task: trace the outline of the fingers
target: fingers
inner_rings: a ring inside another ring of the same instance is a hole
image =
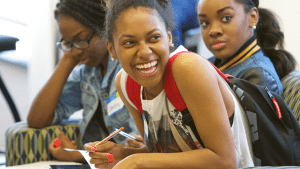
[[[125,142],[126,147],[136,148],[140,148],[144,146],[144,144],[140,142],[130,139],[127,139],[126,144]]]
[[[138,140],[140,140],[138,141],[137,141],[131,139],[127,139],[126,144],[125,142],[126,147],[139,148],[143,147],[145,145],[142,143],[140,143],[143,142],[143,138],[141,136],[137,135],[131,135],[133,136]],[[141,141],[142,142],[138,142],[140,141]]]
[[[143,138],[139,135],[132,135],[139,141],[144,142]]]
[[[54,145],[57,138],[55,139],[53,139],[48,146],[48,149],[51,153],[53,149],[54,151],[55,146]]]
[[[65,63],[71,64],[75,67],[79,62],[80,60],[78,55],[74,55],[73,56],[72,51],[64,51],[64,53],[62,59],[61,58],[60,62],[64,60],[64,61],[68,61],[66,62]]]
[[[69,141],[69,139],[65,134],[63,131],[61,131],[58,136],[59,137],[61,141]]]
[[[61,147],[64,148],[74,149],[78,149],[76,145],[76,142],[74,140],[70,141],[68,137],[64,134],[66,133],[60,132],[58,136],[58,138],[53,139],[50,144],[55,148]],[[53,151],[55,150],[53,149],[52,149]],[[52,148],[51,146],[50,149]]]
[[[90,152],[89,155],[91,158],[90,162],[91,164],[95,164],[95,166],[96,168],[105,167],[109,164],[113,162],[114,158],[113,155],[108,153]]]
[[[112,149],[116,146],[116,143],[114,143],[110,141],[107,142],[97,146],[96,148],[95,145],[99,142],[88,143],[84,145],[84,149],[89,152],[104,152],[108,151]],[[95,148],[95,151],[92,150]]]

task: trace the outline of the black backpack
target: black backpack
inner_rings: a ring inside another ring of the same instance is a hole
[[[251,129],[252,145],[254,156],[254,162],[255,166],[300,166],[300,126],[290,109],[281,97],[275,93],[270,91],[265,87],[253,84],[245,80],[237,78],[233,78],[223,74],[221,71],[212,64],[216,70],[227,82],[236,95],[247,116]],[[169,59],[164,78],[164,89],[168,98],[175,108],[183,114],[183,122],[191,128],[201,145],[205,147],[199,136],[192,118],[181,97],[178,89],[172,75],[172,62],[183,52],[179,52]],[[128,97],[142,114],[142,110],[140,96],[140,85],[128,76],[126,84]]]

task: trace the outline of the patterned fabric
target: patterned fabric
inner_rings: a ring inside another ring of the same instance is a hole
[[[300,125],[300,72],[299,70],[295,70],[295,71],[290,72],[287,76],[282,79],[283,88],[283,92],[282,96],[285,101],[291,109],[293,112],[296,118]]]
[[[34,162],[43,161],[55,160],[55,159],[48,150],[48,146],[52,140],[57,137],[61,130],[64,132],[70,140],[75,140],[76,144],[79,149],[81,148],[80,135],[78,127],[78,120],[74,120],[70,121],[62,122],[62,125],[55,125],[47,127],[43,129],[28,128],[27,122],[23,121],[19,122],[12,125],[8,128],[5,135],[6,137],[6,166],[20,165]]]

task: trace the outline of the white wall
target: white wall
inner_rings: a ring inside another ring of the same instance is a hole
[[[8,35],[19,38],[19,40],[16,45],[16,51],[2,56],[12,60],[19,60],[28,63],[29,85],[29,95],[28,104],[30,104],[37,93],[50,77],[54,70],[55,65],[56,49],[55,45],[57,29],[53,13],[58,0],[8,0],[0,0],[0,34],[4,35]]]
[[[279,18],[279,21],[281,25],[281,29],[283,30],[285,37],[285,46],[286,50],[293,54],[296,59],[298,63],[299,66],[300,64],[300,30],[299,32],[300,26],[300,0],[284,0],[286,1],[280,0],[260,0],[260,4],[259,7],[266,8],[270,9],[271,10],[276,13]],[[208,57],[212,56],[211,52],[209,52],[205,45],[203,41],[199,44],[200,50],[200,54],[206,57]]]
[[[281,27],[284,32],[285,38],[285,46],[286,50],[290,52],[294,55],[297,60],[297,61],[300,65],[300,31],[299,32],[300,24],[300,0],[284,0],[286,1],[280,0],[260,0],[260,7],[264,7],[272,10],[279,16],[281,24]]]
[[[57,29],[55,23],[53,11],[54,11],[57,0],[33,0],[35,4],[34,12],[33,10],[32,14],[33,18],[30,23],[33,31],[32,42],[32,54],[31,59],[28,70],[29,72],[29,102],[31,103],[34,98],[50,77],[54,71],[55,63],[55,57],[56,51],[55,44]]]

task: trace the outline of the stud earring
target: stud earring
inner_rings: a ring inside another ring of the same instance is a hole
[[[114,61],[116,61],[114,60],[116,59],[111,57],[111,60]]]
[[[256,25],[254,25],[251,27],[255,30],[256,29]]]
[[[174,44],[172,42],[171,47],[174,47]]]

